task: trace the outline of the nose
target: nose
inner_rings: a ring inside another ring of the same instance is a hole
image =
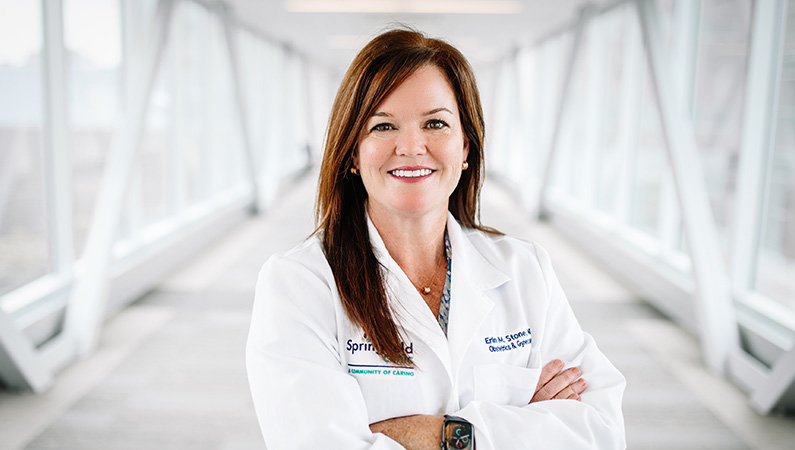
[[[396,146],[396,154],[403,156],[408,156],[421,155],[427,153],[427,144],[426,139],[421,130],[415,129],[404,129],[399,131],[395,144]]]

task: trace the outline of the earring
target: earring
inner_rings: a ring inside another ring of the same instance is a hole
[[[462,171],[466,171],[468,169],[469,165],[467,161],[465,160],[462,165]]]
[[[350,172],[355,175],[359,175],[359,172],[357,168],[355,167],[351,167]]]

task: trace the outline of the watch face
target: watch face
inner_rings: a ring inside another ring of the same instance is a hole
[[[448,450],[457,449],[455,450],[470,449],[471,435],[471,425],[464,423],[448,423],[445,429],[444,441],[446,444]]]

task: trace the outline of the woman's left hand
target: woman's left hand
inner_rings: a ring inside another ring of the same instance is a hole
[[[580,378],[581,374],[579,368],[573,367],[563,371],[564,363],[559,360],[553,360],[543,368],[533,397],[529,403],[553,399],[567,399],[580,400],[580,394],[586,389],[587,383],[584,379]]]

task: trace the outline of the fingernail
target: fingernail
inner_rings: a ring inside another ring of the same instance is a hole
[[[574,372],[577,377],[578,375],[578,377],[582,375],[581,370],[578,368],[574,368],[573,371]]]
[[[553,361],[553,363],[554,367],[559,369],[563,367],[564,365],[564,364],[561,360],[557,359]]]

